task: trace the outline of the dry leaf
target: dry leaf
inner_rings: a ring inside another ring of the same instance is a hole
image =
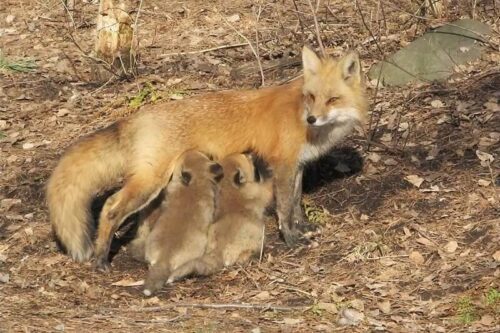
[[[416,251],[412,251],[409,256],[409,259],[414,263],[417,265],[422,265],[425,261],[424,257],[422,256],[420,252]]]
[[[144,285],[144,280],[133,281],[132,279],[126,278],[119,281],[115,282],[110,285],[115,286],[121,286],[125,287],[140,286]]]
[[[433,246],[433,243],[429,240],[423,237],[421,237],[416,240],[418,244],[419,243],[427,246]]]
[[[228,17],[227,16],[227,21],[232,23],[236,22],[240,20],[240,18],[239,14],[236,14],[232,15]]]
[[[444,103],[440,100],[436,99],[436,100],[431,101],[431,103],[430,103],[432,107],[436,108],[440,108],[444,107]]]
[[[395,159],[391,158],[389,158],[385,160],[384,163],[385,165],[392,166],[398,165],[398,163]]]
[[[485,180],[481,179],[479,180],[478,181],[478,185],[484,187],[488,187],[491,183],[491,181],[489,180]]]
[[[491,326],[494,322],[495,321],[493,317],[493,316],[486,314],[481,317],[481,321],[480,321],[482,325],[487,326]]]
[[[348,309],[343,309],[341,312],[341,317],[338,322],[341,325],[358,325],[364,318],[364,314],[354,309],[346,308]]]
[[[338,312],[337,306],[333,303],[331,303],[319,302],[317,305],[318,308],[322,310],[324,310],[330,313],[335,314]]]
[[[364,303],[363,301],[358,299],[355,299],[351,301],[350,302],[351,307],[355,309],[360,311],[364,311]]]
[[[263,291],[257,294],[253,297],[254,299],[263,300],[268,300],[270,297],[270,293],[267,291]]]
[[[304,319],[292,318],[284,318],[283,323],[286,325],[296,325],[302,322],[303,320]]]
[[[497,250],[492,256],[495,261],[500,262],[500,250]]]
[[[458,246],[457,242],[453,240],[451,241],[450,241],[445,245],[444,249],[447,253],[451,253],[455,252]]]
[[[378,307],[382,313],[387,314],[389,314],[391,311],[391,304],[389,300],[381,302],[378,303]]]
[[[409,175],[404,178],[404,179],[416,187],[419,188],[424,181],[425,180],[417,175]]]

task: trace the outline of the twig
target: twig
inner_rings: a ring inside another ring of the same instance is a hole
[[[372,257],[365,258],[365,260],[378,260],[392,258],[402,258],[409,257],[409,255],[404,254],[402,255],[390,255],[386,256]]]
[[[264,224],[262,229],[262,233],[261,246],[259,256],[259,265],[261,264],[263,256],[264,245],[265,237],[265,224]]]
[[[72,14],[71,14],[69,9],[65,3],[64,0],[61,0],[61,3],[65,9],[65,11],[66,11],[68,15],[71,20],[72,26],[73,28],[77,26],[76,25]]]
[[[323,57],[326,57],[326,53],[322,42],[319,29],[319,25],[317,19],[317,10],[315,10],[311,2],[311,0],[308,0],[308,3],[312,13],[315,27],[316,35],[321,52]],[[320,0],[317,0],[317,8],[319,8],[319,6]]]
[[[255,35],[256,51],[256,55],[260,62],[259,40],[259,33],[258,29],[260,17],[262,11],[262,7],[260,3],[258,8],[256,16],[255,29]],[[261,85],[262,87],[266,85],[265,84],[263,72],[262,73],[262,80]]]
[[[127,308],[122,310],[128,311],[145,312],[159,312],[164,310],[168,310],[174,308],[191,308],[214,309],[247,309],[264,310],[285,311],[304,310],[310,308],[310,305],[290,306],[282,305],[262,304],[258,304],[232,303],[178,303],[167,305],[154,307],[132,308]],[[115,311],[118,309],[108,309],[111,311]]]
[[[256,58],[259,68],[261,77],[261,81],[262,85],[263,85],[265,81],[264,74],[261,62],[257,52],[256,51],[249,39],[240,32],[228,21],[226,19],[217,9],[216,11],[225,23],[231,28],[242,38],[247,42]]]
[[[139,32],[138,25],[138,20],[141,12],[143,1],[144,0],[140,0],[139,6],[137,12],[135,19],[133,32],[133,36],[132,38],[136,40],[136,52],[137,52],[139,47],[139,43],[138,32]],[[132,57],[132,53],[131,51],[131,55]]]
[[[199,54],[213,51],[225,49],[234,48],[245,46],[247,46],[250,44],[247,42],[245,43],[241,43],[226,45],[219,46],[200,50],[189,51],[183,52],[177,52],[173,53],[161,54],[160,57],[163,58],[173,56],[190,55],[195,54]]]

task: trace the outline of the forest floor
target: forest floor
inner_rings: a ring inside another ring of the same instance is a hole
[[[44,196],[45,183],[65,148],[80,137],[141,109],[135,106],[233,88],[258,88],[262,83],[255,56],[239,33],[254,41],[258,32],[258,49],[266,85],[280,84],[301,74],[300,51],[303,44],[317,45],[313,20],[307,1],[248,1],[144,1],[138,21],[139,65],[136,79],[114,81],[104,85],[90,82],[89,60],[81,53],[92,49],[98,5],[90,1],[78,1],[71,21],[60,0],[3,0],[0,9],[0,261],[0,332],[88,331],[165,332],[385,331],[392,332],[498,332],[500,328],[500,97],[498,8],[493,1],[479,1],[449,8],[441,20],[415,12],[417,1],[363,1],[359,11],[353,1],[323,1],[317,15],[326,51],[336,56],[349,48],[359,51],[365,71],[380,58],[406,45],[427,30],[470,14],[491,26],[492,38],[478,61],[458,67],[449,81],[441,84],[413,84],[400,88],[376,87],[368,79],[371,119],[364,131],[359,130],[306,172],[304,202],[309,220],[320,224],[322,231],[308,247],[287,248],[279,236],[275,220],[269,220],[263,260],[244,267],[234,267],[207,278],[192,278],[167,287],[154,298],[144,298],[140,287],[130,285],[144,278],[148,267],[131,259],[124,246],[114,258],[110,274],[95,272],[89,264],[77,264],[58,250],[51,232]],[[235,307],[230,304],[253,304],[248,308]]]

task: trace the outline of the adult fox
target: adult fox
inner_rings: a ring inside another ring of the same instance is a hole
[[[57,236],[71,257],[79,262],[89,260],[94,252],[97,267],[107,268],[109,247],[114,233],[127,217],[145,207],[166,185],[172,173],[175,159],[186,150],[195,149],[208,153],[219,159],[231,154],[252,150],[266,160],[274,171],[275,190],[279,227],[286,243],[291,246],[301,237],[303,216],[300,204],[303,165],[318,158],[326,153],[358,124],[365,120],[367,106],[359,59],[356,53],[351,52],[337,59],[327,57],[322,59],[305,46],[302,52],[304,77],[285,85],[256,90],[227,91],[207,94],[183,100],[159,103],[144,107],[141,111],[110,126],[83,138],[70,147],[61,159],[48,181],[47,196],[51,222]],[[95,246],[93,244],[94,229],[90,214],[91,199],[103,188],[114,185],[121,178],[125,179],[124,186],[107,200],[101,212]]]

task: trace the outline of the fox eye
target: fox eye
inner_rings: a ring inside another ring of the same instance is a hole
[[[326,103],[327,105],[332,104],[339,100],[341,98],[339,97],[331,97],[331,99],[330,97]]]
[[[306,101],[314,102],[315,101],[315,97],[314,95],[310,93],[306,93],[304,96]]]

